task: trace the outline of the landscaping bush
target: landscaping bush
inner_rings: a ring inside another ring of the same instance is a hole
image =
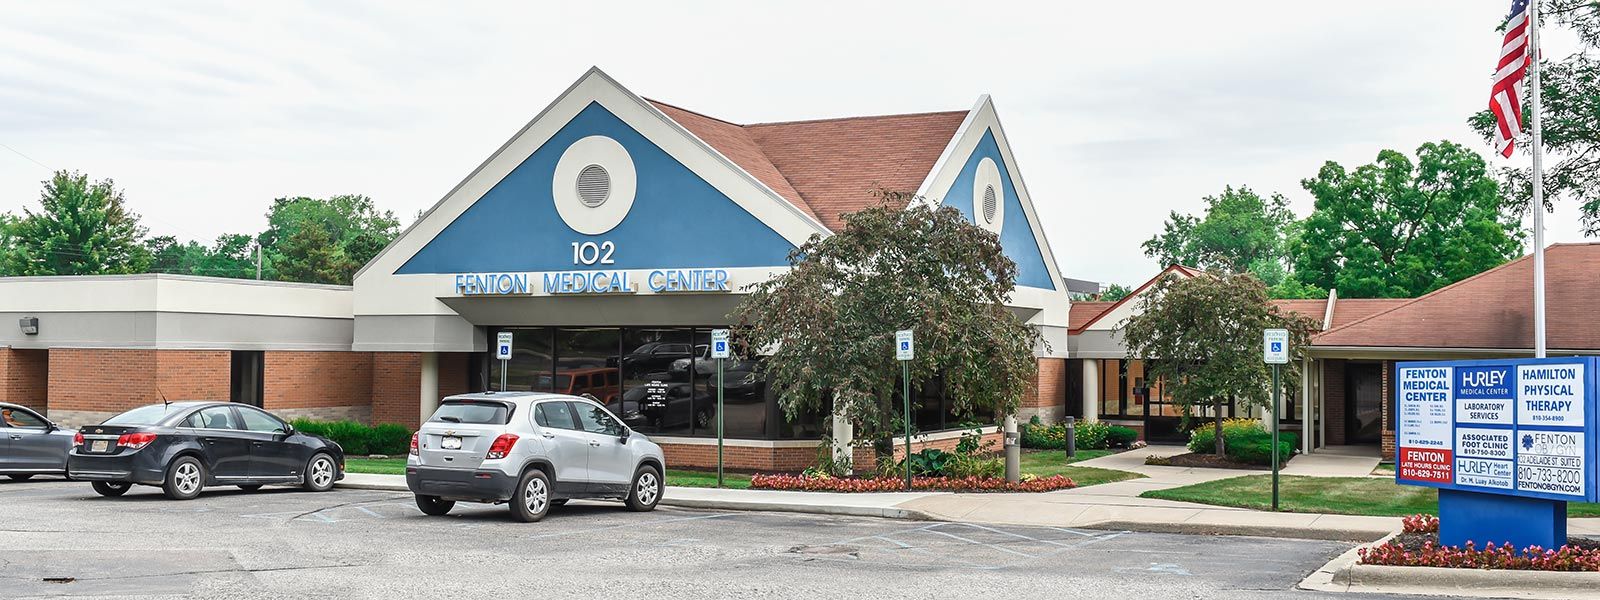
[[[871,478],[816,477],[780,474],[757,474],[751,478],[751,489],[839,492],[891,492],[904,490],[904,479],[891,477]],[[916,490],[950,491],[1044,492],[1077,487],[1073,479],[1060,475],[1053,475],[1010,484],[1002,478],[988,477],[913,477],[912,488]]]
[[[989,457],[970,454],[956,454],[947,464],[942,474],[952,478],[999,478],[1004,476],[1004,461],[998,457]]]
[[[373,427],[350,421],[316,421],[308,419],[296,419],[291,423],[297,431],[330,439],[339,445],[347,456],[361,456],[373,454],[402,455],[408,453],[411,432],[402,426],[393,424],[384,424]]]
[[[1136,430],[1128,427],[1108,424],[1101,422],[1080,422],[1076,423],[1075,441],[1077,450],[1096,450],[1129,447],[1137,440],[1138,434]],[[1044,426],[1036,422],[1029,422],[1019,431],[1023,448],[1062,450],[1066,449],[1066,425],[1060,423],[1048,426]]]
[[[1225,455],[1230,459],[1242,463],[1266,465],[1271,463],[1271,435],[1258,420],[1241,418],[1224,421],[1223,428]],[[1213,454],[1215,449],[1215,430],[1213,426],[1203,425],[1193,430],[1187,446],[1190,451],[1197,454]],[[1298,437],[1295,433],[1282,432],[1280,436],[1280,460],[1286,460],[1294,452]]]
[[[1600,549],[1566,545],[1556,549],[1549,549],[1533,546],[1518,550],[1509,545],[1497,545],[1490,541],[1481,551],[1469,541],[1465,547],[1441,546],[1430,540],[1413,550],[1397,540],[1369,548],[1363,548],[1358,551],[1360,563],[1368,565],[1419,566],[1457,568],[1562,571],[1600,571]]]

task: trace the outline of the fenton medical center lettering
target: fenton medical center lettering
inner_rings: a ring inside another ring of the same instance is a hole
[[[528,273],[479,273],[454,275],[453,288],[456,294],[463,296],[486,296],[529,295],[533,293],[530,281],[542,283],[542,293],[551,295],[570,294],[631,294],[639,291],[633,271],[573,271],[542,273],[535,279]],[[644,284],[653,293],[710,293],[731,291],[727,269],[657,269],[644,273]]]

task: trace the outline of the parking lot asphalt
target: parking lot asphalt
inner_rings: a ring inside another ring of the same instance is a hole
[[[1350,546],[1346,543],[1265,538],[1196,536],[790,514],[662,509],[649,513],[627,512],[619,503],[575,502],[530,525],[510,522],[503,507],[461,504],[446,518],[421,515],[408,494],[357,490],[310,493],[275,487],[251,493],[221,487],[184,502],[165,500],[156,488],[138,487],[122,498],[99,498],[86,483],[39,480],[0,483],[0,597],[392,598],[558,597],[697,598],[1026,598],[1291,598],[1325,596],[1291,589],[1301,578]]]

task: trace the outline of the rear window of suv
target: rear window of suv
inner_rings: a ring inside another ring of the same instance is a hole
[[[485,424],[502,425],[508,422],[509,412],[506,405],[496,402],[453,401],[442,404],[428,421],[432,422],[474,424]]]

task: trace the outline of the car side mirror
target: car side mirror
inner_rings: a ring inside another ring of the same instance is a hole
[[[630,437],[632,432],[630,428],[623,426],[622,431],[619,437],[619,442],[625,444],[626,444]]]
[[[285,425],[281,432],[283,436],[288,437],[294,435],[295,431],[292,425],[286,424]]]

